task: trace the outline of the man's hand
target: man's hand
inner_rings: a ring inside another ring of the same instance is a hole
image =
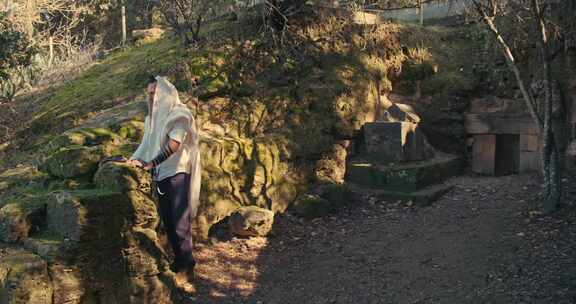
[[[127,162],[127,164],[133,167],[137,167],[142,168],[143,166],[143,164],[137,159],[129,159]]]
[[[137,159],[130,159],[126,162],[131,166],[141,168],[147,171],[151,170],[153,168],[153,164],[151,163],[149,163],[145,165],[139,160]]]

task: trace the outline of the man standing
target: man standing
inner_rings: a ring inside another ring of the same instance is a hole
[[[129,160],[129,164],[151,171],[157,193],[161,219],[166,227],[168,238],[175,256],[173,266],[178,287],[188,292],[192,291],[193,287],[189,282],[192,276],[195,263],[192,252],[193,247],[191,231],[192,219],[196,216],[199,200],[201,170],[199,148],[199,136],[197,132],[194,118],[188,108],[180,102],[176,88],[164,77],[157,76],[149,78],[148,87],[148,111],[145,121],[144,135],[141,143]]]

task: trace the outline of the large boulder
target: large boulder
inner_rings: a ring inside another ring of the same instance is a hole
[[[272,211],[254,206],[247,206],[239,209],[230,216],[228,224],[229,224],[231,235],[242,236],[266,236],[271,231],[274,220],[274,213]]]
[[[36,255],[25,251],[17,251],[6,256],[0,259],[0,303],[7,304],[53,304],[52,298],[53,290],[48,270],[47,264],[43,259]]]
[[[48,203],[48,228],[50,233],[64,240],[64,253],[59,257],[81,270],[80,276],[88,297],[94,298],[97,302],[108,303],[172,303],[171,292],[174,286],[166,253],[161,245],[156,231],[160,220],[153,200],[146,194],[138,190],[125,190],[121,192],[108,189],[92,189],[55,193]],[[76,275],[61,283],[61,288],[75,288]],[[84,292],[77,289],[78,294]]]
[[[39,231],[40,227],[44,225],[45,221],[46,207],[44,203],[32,199],[27,201],[22,201],[9,203],[0,208],[0,241],[11,243],[20,242],[28,238],[31,233]]]

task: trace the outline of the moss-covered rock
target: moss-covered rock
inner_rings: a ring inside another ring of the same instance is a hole
[[[40,228],[44,226],[46,213],[46,204],[39,199],[33,198],[35,199],[23,199],[20,201],[9,203],[0,208],[0,240],[4,242],[14,243],[23,241],[28,238],[31,234],[40,230]]]
[[[334,209],[333,204],[329,201],[317,195],[307,194],[303,194],[297,199],[291,207],[290,210],[296,214],[305,218],[315,218],[325,216],[331,213]]]
[[[282,138],[270,137],[251,140],[228,137],[214,138],[206,135],[201,142],[201,153],[203,170],[202,177],[201,203],[195,227],[195,236],[201,238],[206,238],[210,227],[228,216],[240,207],[247,205],[254,205],[278,212],[283,212],[296,197],[306,180],[299,171],[289,165],[290,151],[282,141]]]
[[[8,304],[53,304],[52,298],[53,290],[52,285],[48,271],[47,263],[37,255],[24,251],[19,251],[11,254],[0,259],[0,302]]]
[[[346,184],[320,184],[313,187],[311,193],[303,194],[299,197],[289,209],[296,214],[305,218],[313,218],[322,217],[338,211],[344,207],[349,206],[355,201],[355,194]]]
[[[167,256],[160,244],[156,230],[159,222],[156,206],[150,197],[138,190],[127,190],[120,192],[101,189],[55,193],[48,205],[48,232],[65,240],[65,251],[59,258],[69,263],[81,270],[81,279],[88,295],[101,303],[107,303],[112,300],[121,303],[171,303],[171,291],[173,287],[168,266]]]
[[[40,168],[52,175],[61,178],[70,178],[89,175],[93,174],[96,171],[99,160],[106,154],[100,146],[93,147],[77,146],[72,146],[61,150],[53,154],[44,161]]]

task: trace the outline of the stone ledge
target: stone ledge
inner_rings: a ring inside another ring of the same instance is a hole
[[[351,161],[348,165],[347,172],[347,180],[353,183],[370,188],[383,190],[407,192],[419,190],[429,185],[439,183],[447,179],[460,173],[462,169],[462,161],[459,157],[451,155],[439,155],[434,158],[426,161],[415,162],[386,165],[378,165],[360,160]]]

